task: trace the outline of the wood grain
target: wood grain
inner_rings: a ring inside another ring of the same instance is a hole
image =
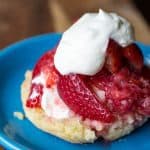
[[[48,0],[40,1],[42,0],[11,0],[13,1],[7,0],[0,0],[0,48],[1,48],[9,44],[18,40],[26,38],[26,37],[42,33],[51,32],[52,30],[52,26],[50,18],[51,18],[48,11]]]

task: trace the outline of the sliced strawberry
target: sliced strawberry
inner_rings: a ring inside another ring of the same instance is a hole
[[[128,45],[128,46],[123,48],[123,54],[124,56],[135,69],[140,70],[142,69],[143,65],[143,56],[140,50],[136,44],[132,44]]]
[[[41,73],[41,72],[48,73],[54,68],[54,64],[53,60],[55,52],[55,50],[51,50],[51,51],[46,52],[38,61],[35,66],[33,72],[33,78]]]
[[[105,69],[101,70],[99,73],[94,76],[90,77],[91,84],[92,84],[101,90],[105,91],[105,96],[107,103],[107,107],[108,105],[109,109],[120,114],[129,112],[133,110],[136,105],[136,108],[138,104],[138,108],[143,114],[147,112],[147,113],[150,112],[150,106],[149,108],[150,101],[146,100],[145,102],[145,98],[148,98],[150,97],[150,78],[145,78],[142,74],[144,73],[137,73],[127,67],[123,67],[123,68],[118,71],[118,72],[113,74],[109,74]],[[145,104],[147,104],[147,107],[145,107]],[[148,72],[147,70],[146,73]],[[149,101],[149,105],[148,103]]]
[[[43,96],[43,86],[40,84],[32,84],[31,87],[30,95],[29,98],[26,103],[26,106],[30,108],[37,108],[41,107],[41,103],[40,105],[42,94]],[[36,96],[32,97],[30,96],[34,93],[32,92],[36,92],[37,93]]]
[[[114,117],[105,105],[98,99],[94,93],[90,88],[85,82],[85,79],[82,78],[82,76],[75,74],[68,74],[70,75],[61,76],[58,82],[58,90],[59,94],[68,107],[77,114],[83,117],[83,119],[87,118],[93,120],[98,120],[109,123],[113,121],[114,119]]]
[[[51,88],[52,85],[55,85],[58,79],[58,75],[56,70],[55,69],[49,73],[47,79],[46,86],[47,88]]]
[[[95,75],[90,77],[90,81],[93,82],[90,84],[95,84],[93,85],[97,87],[101,90],[106,90],[108,84],[112,82],[110,82],[111,80],[111,76],[110,78],[111,74],[107,69],[103,68],[102,70]]]
[[[52,51],[49,51],[43,55],[39,61],[37,63],[33,71],[33,75],[32,78],[34,78],[42,73],[43,73],[46,81],[46,86],[49,87],[53,86],[55,83],[56,85],[56,83],[58,79],[58,73],[56,69],[55,70],[54,62],[54,58],[55,50],[50,50]]]
[[[143,65],[142,72],[142,76],[147,79],[150,80],[150,67],[149,67],[145,65],[144,67]]]
[[[144,98],[141,100],[140,101],[138,109],[139,113],[140,113],[149,117],[150,117],[150,96],[145,98]],[[149,92],[150,92],[150,91],[149,90]]]
[[[110,40],[107,48],[106,61],[105,66],[111,73],[115,73],[116,72],[121,68],[123,60],[122,59],[122,48],[118,43],[111,39]]]
[[[150,75],[149,77],[150,73],[150,68],[146,67],[145,67],[143,71],[144,77],[146,78],[141,78],[141,83],[143,83],[139,85],[141,85],[141,90],[142,88],[141,94],[140,92],[141,97],[138,102],[138,107],[139,113],[143,114],[149,117],[150,117]],[[148,80],[145,80],[146,79]]]
[[[53,62],[54,58],[55,50],[51,50],[53,51],[49,51],[42,56],[37,63],[33,71],[32,80],[39,76],[41,73],[45,77],[46,87],[49,88],[54,85],[55,85],[58,79],[58,72],[56,70],[54,66],[54,60]],[[31,88],[29,98],[27,101],[26,106],[31,108],[36,107],[40,107],[42,95],[43,93],[43,87],[44,85],[34,83],[34,84],[31,85]],[[34,97],[32,96],[34,92],[36,92],[36,96]]]

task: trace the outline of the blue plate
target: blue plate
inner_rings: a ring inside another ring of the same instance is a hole
[[[67,150],[65,149],[74,150],[101,150],[105,149],[110,150],[128,150],[136,148],[136,150],[150,150],[150,144],[149,140],[150,136],[150,123],[148,123],[131,134],[122,138],[119,140],[109,143],[105,143],[101,141],[98,141],[93,144],[71,144],[60,139],[56,137],[45,133],[41,131],[36,128],[26,119],[22,121],[17,119],[13,117],[13,112],[16,111],[24,112],[21,105],[20,90],[20,86],[24,78],[24,74],[27,69],[32,69],[34,65],[38,59],[43,53],[52,48],[56,46],[59,41],[61,37],[61,34],[47,34],[27,39],[12,45],[4,49],[0,53],[0,144],[8,149],[15,150],[45,150],[56,149]],[[137,43],[140,47],[144,54],[145,60],[148,64],[150,61],[150,47],[139,43]]]

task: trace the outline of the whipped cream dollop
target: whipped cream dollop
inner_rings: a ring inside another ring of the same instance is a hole
[[[36,77],[32,80],[32,84],[39,84],[43,85],[43,94],[41,100],[41,107],[44,111],[47,116],[50,117],[57,119],[63,119],[68,118],[72,115],[70,110],[63,101],[60,97],[57,91],[57,88],[55,84],[53,87],[49,88],[46,87],[45,78],[44,74],[42,72],[40,75]],[[32,95],[29,97],[33,98],[37,96],[39,95],[37,94],[40,94],[35,91],[33,91]]]
[[[104,11],[100,9],[98,13],[88,13],[84,15],[74,24],[66,31],[65,31],[59,44],[54,58],[54,62],[55,66],[59,72],[63,75],[71,73],[74,73],[86,75],[93,75],[100,71],[104,64],[105,60],[106,51],[108,44],[110,38],[115,40],[117,42],[123,47],[128,45],[134,41],[134,33],[130,24],[127,20],[121,17],[114,13],[107,13]]]

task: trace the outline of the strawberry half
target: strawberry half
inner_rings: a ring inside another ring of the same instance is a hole
[[[68,74],[70,75],[60,76],[58,83],[58,91],[60,96],[69,108],[74,112],[79,115],[82,116],[83,119],[87,118],[93,120],[99,120],[103,122],[109,123],[113,121],[114,121],[114,117],[106,106],[102,103],[100,99],[97,98],[95,94],[86,83],[86,81],[85,77],[75,74]]]
[[[55,68],[54,65],[54,58],[55,50],[50,50],[52,51],[49,51],[42,56],[37,63],[33,71],[32,80],[34,79],[42,73],[44,76],[46,83],[45,87],[49,88],[54,85],[55,85],[58,79],[58,73]],[[43,92],[43,86],[45,85],[33,83],[31,86],[30,93],[29,97],[26,104],[27,107],[34,108],[41,107],[41,100]],[[36,92],[36,96],[34,97],[32,96],[34,92]]]
[[[143,73],[138,73],[136,72],[132,69],[127,67],[123,67],[121,70],[116,73],[111,74],[105,69],[101,70],[99,73],[94,76],[90,77],[91,84],[95,86],[100,90],[106,91],[105,92],[105,96],[107,103],[107,104],[111,111],[115,112],[118,114],[124,114],[130,112],[132,112],[134,108],[137,112],[139,110],[140,113],[145,114],[149,114],[150,116],[150,78],[144,76]],[[148,72],[148,68],[145,72],[147,74]]]
[[[123,59],[122,58],[122,48],[118,43],[111,39],[110,38],[109,43],[107,49],[106,57],[105,66],[111,73],[114,73],[118,71],[122,66]]]
[[[133,67],[138,70],[141,70],[143,66],[143,61],[144,63],[143,58],[143,56],[140,50],[136,44],[132,44],[128,45],[128,46],[123,48],[123,54],[124,56]]]

